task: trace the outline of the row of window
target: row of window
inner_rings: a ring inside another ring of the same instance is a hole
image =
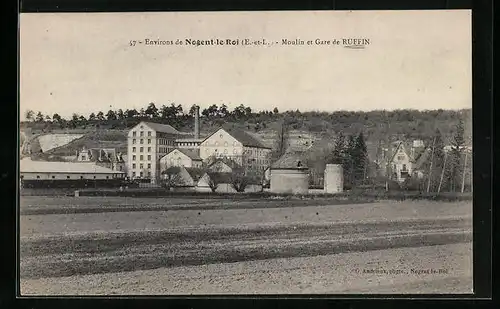
[[[144,147],[140,147],[139,150],[139,152],[144,152]],[[136,147],[132,147],[132,152],[136,152]],[[147,152],[151,152],[151,147],[147,147]]]
[[[66,179],[71,179],[71,176],[67,175],[69,176],[66,176]],[[39,179],[42,177],[39,175],[37,175],[36,178]],[[80,176],[79,179],[84,179],[84,176]],[[55,176],[51,176],[52,179],[55,179]],[[22,174],[21,179],[24,179],[24,175],[23,176]],[[96,176],[93,176],[93,179],[96,179]],[[106,179],[109,179],[109,176],[106,176]],[[76,177],[75,179],[77,179]]]
[[[175,163],[175,161],[177,161],[177,165],[181,165],[182,164],[182,160],[180,157],[175,160],[174,158],[172,158],[170,159],[171,165],[174,165]]]
[[[137,136],[137,132],[136,131],[132,131],[132,136],[135,137]],[[144,135],[144,131],[140,131],[140,137],[143,137]],[[150,131],[148,131],[147,134],[147,136],[152,136],[152,132]]]
[[[144,139],[140,139],[140,144],[144,144]],[[132,142],[132,144],[136,144],[136,139],[133,139]],[[148,144],[151,144],[151,139],[146,140],[148,141]]]
[[[219,142],[218,141],[214,141],[216,142],[212,145],[219,146]],[[235,140],[232,144],[233,146],[237,146],[237,142]],[[224,142],[224,147],[228,147],[228,142]],[[206,146],[211,146],[211,145],[207,143]]]
[[[144,177],[144,172],[141,171],[139,174],[139,177]],[[137,176],[136,172],[133,172],[132,175],[132,177],[137,177]],[[151,177],[151,172],[148,171],[147,174],[148,177]]]
[[[140,169],[143,169],[144,168],[144,164],[142,163],[140,163],[139,166]],[[136,169],[136,163],[133,163],[132,165],[132,169]],[[148,169],[152,168],[151,167],[151,163],[148,163],[147,166]]]
[[[233,149],[233,154],[237,154],[238,153],[237,149]],[[224,149],[223,152],[225,154],[229,153],[228,152],[228,149]],[[205,151],[207,154],[211,152],[209,151],[211,150],[207,149]],[[214,149],[214,151],[213,149],[214,153],[218,153],[218,149]]]
[[[158,144],[161,145],[174,145],[174,141],[173,140],[165,139],[158,139]]]
[[[264,150],[263,149],[255,148],[248,148],[250,149],[245,149],[244,153],[247,154],[261,155],[264,154]]]
[[[159,147],[159,151],[158,152],[162,154],[164,154],[168,152],[173,148],[169,147]]]
[[[144,156],[142,155],[140,155],[139,158],[140,161],[143,161],[144,160]],[[147,155],[147,161],[151,161],[151,155]],[[132,161],[136,161],[136,155],[133,155],[132,157]]]
[[[175,143],[179,146],[199,146],[199,143],[189,142],[177,142]]]
[[[262,164],[267,163],[268,160],[264,160],[258,159]],[[216,156],[219,152],[219,150],[218,149],[214,149],[213,151]],[[207,155],[210,154],[210,149],[205,149],[205,151]],[[233,149],[233,154],[238,154],[238,153],[237,149]],[[226,149],[224,149],[223,152],[223,154],[228,154],[228,150]]]
[[[158,152],[161,153],[165,153],[171,148],[167,147],[158,147]],[[133,153],[137,152],[137,148],[136,147],[132,147],[132,151]],[[147,147],[147,151],[149,154],[152,150],[152,148],[151,147]],[[144,152],[144,147],[139,147],[139,152]]]

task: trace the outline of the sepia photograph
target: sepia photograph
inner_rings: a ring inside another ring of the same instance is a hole
[[[21,13],[19,19],[19,253],[20,296],[256,295],[445,294],[473,294],[472,55],[471,10],[432,10],[426,11],[278,11],[95,13]]]

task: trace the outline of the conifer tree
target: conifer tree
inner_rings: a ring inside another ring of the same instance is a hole
[[[343,166],[344,174],[344,178],[345,182],[348,186],[352,186],[354,183],[354,169],[356,157],[356,140],[354,136],[355,135],[350,135],[348,139],[348,140],[344,154]]]
[[[362,131],[358,136],[355,141],[354,150],[354,183],[358,184],[362,183],[365,179],[368,160],[367,154],[367,150],[365,140]]]
[[[332,152],[328,158],[327,163],[332,164],[342,164],[344,160],[345,144],[345,138],[342,132],[340,132],[336,138],[334,148]]]

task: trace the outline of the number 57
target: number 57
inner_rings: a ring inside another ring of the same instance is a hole
[[[129,45],[131,46],[135,46],[137,41],[135,40],[130,40]]]

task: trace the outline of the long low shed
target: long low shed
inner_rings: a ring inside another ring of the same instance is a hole
[[[24,187],[67,187],[112,186],[119,186],[123,181],[125,177],[125,172],[116,171],[91,163],[55,162],[25,160],[21,160],[20,165],[20,171],[21,185]]]

